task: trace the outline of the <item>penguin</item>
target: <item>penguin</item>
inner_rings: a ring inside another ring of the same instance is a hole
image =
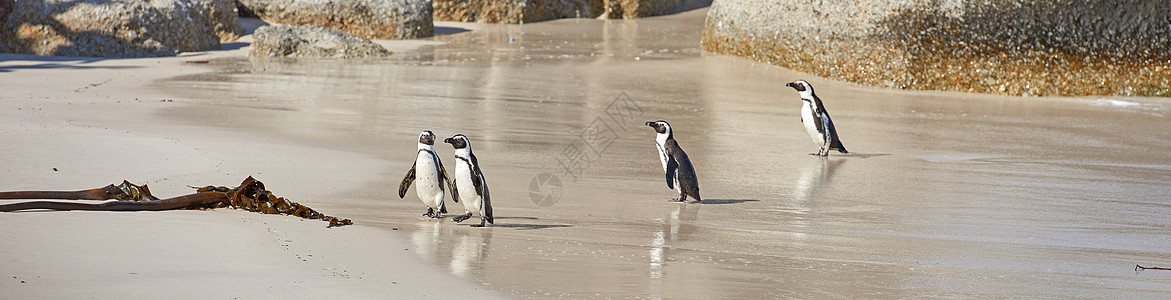
[[[804,104],[801,113],[801,119],[807,131],[812,139],[819,147],[819,153],[810,155],[824,156],[828,156],[831,150],[836,150],[842,153],[849,153],[842,144],[839,138],[833,123],[821,100],[816,96],[812,87],[808,82],[802,80],[798,80],[785,85],[794,89],[799,93]]]
[[[675,190],[680,194],[680,198],[672,199],[672,201],[685,202],[688,196],[695,198],[697,202],[702,202],[699,192],[699,187],[697,178],[692,165],[687,155],[679,146],[673,137],[673,132],[667,121],[659,120],[660,121],[646,122],[646,126],[652,127],[657,131],[656,143],[660,159],[665,173],[665,177],[668,188]]]
[[[443,213],[447,213],[444,203],[445,191],[444,184],[452,185],[450,180],[439,157],[434,151],[433,147],[436,137],[431,131],[425,130],[419,136],[417,156],[414,163],[400,184],[398,192],[400,199],[404,197],[412,182],[418,179],[419,183],[416,187],[417,197],[429,208],[424,215],[433,218],[441,218]]]
[[[485,227],[485,222],[493,224],[493,216],[488,187],[476,157],[472,152],[469,139],[462,134],[457,134],[443,141],[451,144],[455,150],[455,157],[458,161],[452,188],[453,201],[459,202],[459,198],[464,197],[465,214],[452,218],[456,222],[461,222],[470,218],[474,215],[479,215],[482,223],[470,225],[473,227]]]

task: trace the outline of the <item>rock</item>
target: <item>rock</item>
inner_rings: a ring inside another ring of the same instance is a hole
[[[435,19],[445,21],[496,23],[515,23],[536,22],[564,18],[587,17],[591,18],[599,15],[603,12],[602,0],[460,0],[434,0]]]
[[[662,15],[671,14],[693,9],[710,6],[712,2],[711,0],[605,0],[605,8],[604,17],[612,19],[629,19]]]
[[[319,25],[344,31],[371,39],[409,39],[433,36],[432,6],[430,0],[236,0],[248,11],[269,23],[292,25]]]
[[[705,50],[743,56],[818,75],[867,84],[900,88],[969,91],[1016,95],[1099,95],[1103,94],[1142,95],[1171,95],[1171,73],[1154,71],[1171,68],[1171,2],[1134,0],[1115,1],[1107,0],[825,0],[816,5],[796,0],[762,1],[736,1],[716,0],[708,14],[702,43]]]
[[[494,23],[516,23],[535,22],[565,18],[590,18],[601,17],[614,19],[646,17],[680,12],[710,5],[711,0],[502,0],[434,0],[435,20],[448,21]]]
[[[214,29],[216,33],[220,38],[221,43],[235,41],[246,33],[240,23],[234,0],[201,0],[204,1],[210,1],[213,5],[210,11],[213,19]]]
[[[233,40],[243,33],[235,14],[234,8],[229,0],[52,0],[20,1],[0,0],[0,11],[5,10],[5,3],[13,4],[0,29],[0,52],[56,56],[119,57],[170,56],[180,52],[219,49],[221,40],[228,41]]]
[[[7,21],[7,16],[11,13],[14,8],[15,4],[15,0],[0,0],[0,25],[2,25]]]
[[[336,58],[381,57],[391,55],[391,52],[365,38],[336,29],[324,27],[319,25],[272,25],[259,28],[254,32],[250,55],[256,57],[303,57]]]
[[[231,0],[236,7],[238,17],[247,18],[259,18],[253,11],[238,0]]]

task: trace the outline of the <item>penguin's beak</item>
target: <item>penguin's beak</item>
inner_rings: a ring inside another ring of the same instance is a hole
[[[794,83],[790,82],[791,83],[787,83],[786,86],[788,87],[795,88],[795,87]]]
[[[645,125],[647,126],[654,127],[655,125],[655,123],[653,122],[646,122]]]
[[[446,138],[445,140],[444,138],[444,143],[452,143],[453,141],[453,139],[451,138]]]

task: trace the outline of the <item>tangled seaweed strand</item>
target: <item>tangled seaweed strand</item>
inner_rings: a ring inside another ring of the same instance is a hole
[[[216,192],[225,193],[229,196],[226,201],[215,203],[215,206],[202,208],[215,208],[226,207],[268,214],[278,214],[298,216],[307,219],[317,219],[330,222],[330,227],[346,225],[351,225],[352,221],[322,214],[308,207],[275,195],[265,189],[264,184],[250,176],[235,188],[208,186],[197,189],[198,193]]]
[[[111,185],[102,188],[79,191],[32,191],[0,192],[0,199],[55,199],[78,200],[102,200],[117,199],[118,201],[95,203],[45,201],[33,201],[0,205],[0,212],[39,209],[65,210],[122,211],[151,211],[185,209],[210,209],[227,207],[268,214],[292,215],[308,219],[328,221],[330,227],[351,225],[352,221],[322,214],[306,206],[276,196],[265,189],[263,183],[249,176],[236,188],[208,186],[201,188],[194,194],[165,199],[159,199],[151,194],[146,185],[135,185],[126,181],[119,186]]]

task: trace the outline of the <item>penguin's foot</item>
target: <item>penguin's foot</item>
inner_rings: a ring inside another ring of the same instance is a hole
[[[433,208],[428,208],[427,212],[424,214],[422,215],[432,218],[436,218],[436,215]]]
[[[469,226],[471,227],[485,227],[486,219],[487,218],[481,218],[481,223],[479,224],[473,224]]]
[[[462,215],[458,216],[457,216],[452,219],[453,221],[458,223],[464,221],[468,219],[472,216],[470,213]]]

